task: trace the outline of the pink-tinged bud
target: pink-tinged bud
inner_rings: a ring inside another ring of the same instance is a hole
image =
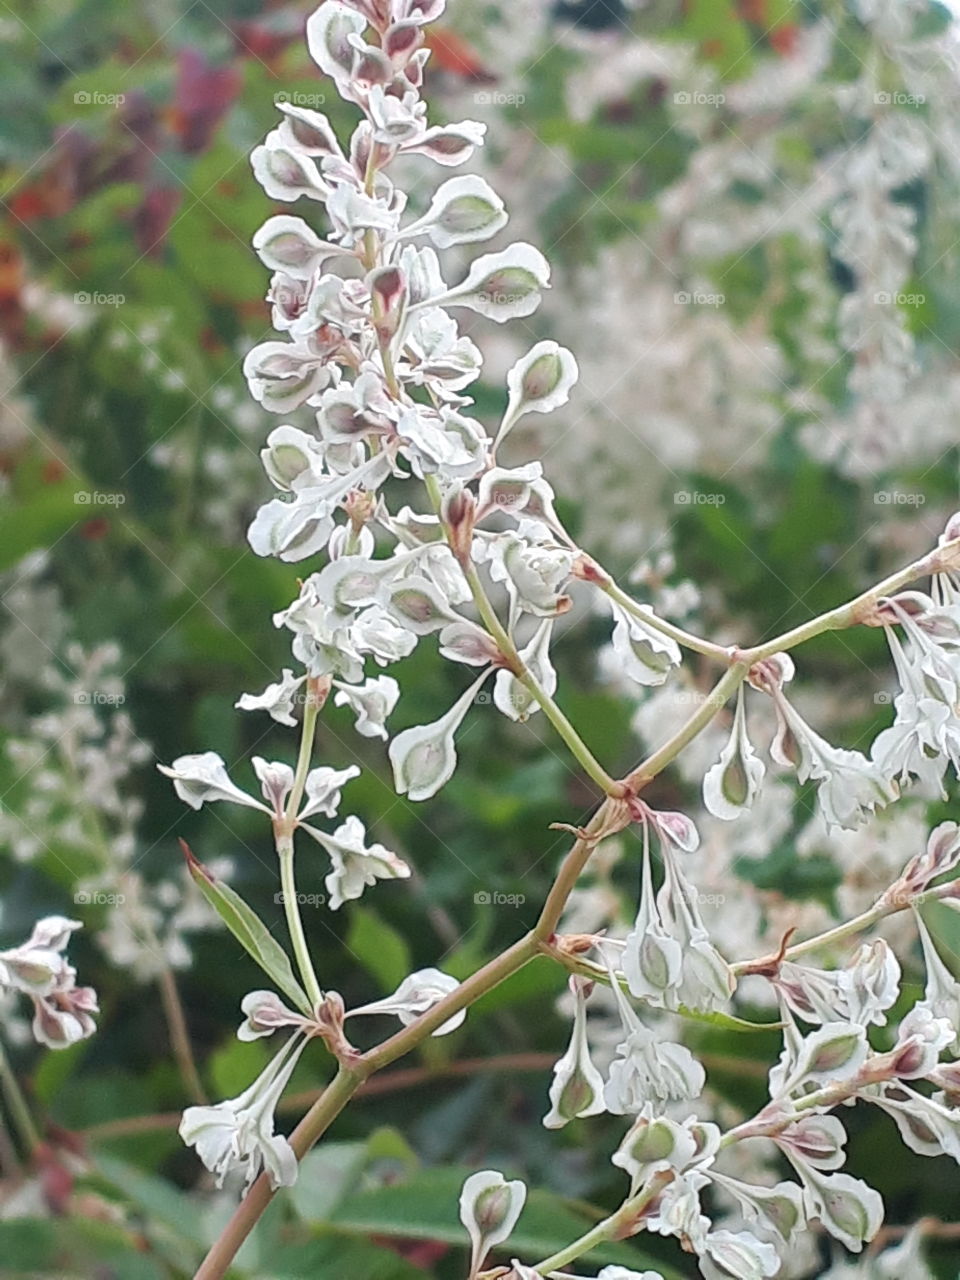
[[[470,558],[477,510],[477,502],[472,492],[458,484],[454,484],[445,496],[442,504],[441,515],[448,532],[448,540],[454,556],[463,564]]]
[[[405,308],[407,293],[405,277],[397,267],[387,265],[368,274],[366,282],[371,294],[374,324],[378,334],[383,339],[392,338],[399,329]]]
[[[410,21],[393,23],[384,34],[382,44],[384,52],[396,68],[402,69],[424,41],[423,33],[420,24]]]
[[[791,1125],[775,1138],[779,1145],[815,1168],[829,1170],[841,1168],[845,1158],[844,1151],[847,1135],[840,1120],[834,1116],[825,1115],[805,1117]]]
[[[770,693],[781,688],[794,678],[795,668],[792,658],[786,653],[778,652],[754,664],[746,676],[749,684],[760,691]]]
[[[948,519],[943,532],[940,536],[939,541],[940,545],[960,539],[960,512],[956,512]]]
[[[960,861],[960,828],[955,822],[943,822],[930,833],[924,852],[915,856],[907,865],[898,881],[884,897],[888,902],[893,898],[903,898],[908,904],[914,896],[925,891],[935,878],[954,869]]]
[[[661,836],[684,852],[693,853],[699,847],[700,839],[698,831],[690,818],[679,812],[650,810],[650,817],[655,828]]]

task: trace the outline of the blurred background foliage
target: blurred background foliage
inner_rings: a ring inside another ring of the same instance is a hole
[[[290,657],[268,618],[295,594],[297,569],[253,556],[244,529],[267,491],[257,453],[272,422],[248,398],[239,367],[246,349],[269,334],[264,274],[248,243],[271,209],[250,174],[247,152],[275,124],[277,93],[325,111],[346,131],[352,114],[318,78],[301,41],[308,4],[254,0],[18,0],[0,13],[0,464],[5,492],[0,527],[5,609],[2,735],[20,742],[39,716],[54,717],[45,765],[60,770],[69,717],[45,672],[74,673],[71,643],[87,654],[116,641],[126,714],[144,751],[121,786],[141,803],[131,860],[149,882],[179,877],[178,834],[207,862],[230,858],[232,883],[274,929],[282,929],[269,831],[248,809],[184,810],[151,765],[191,750],[292,759],[292,735],[232,709],[240,692],[260,690]],[[625,467],[615,496],[583,460],[603,453],[604,421],[584,405],[580,452],[554,453],[564,515],[619,574],[669,548],[666,581],[703,583],[699,612],[704,628],[758,639],[840,601],[930,543],[957,501],[954,447],[897,451],[865,476],[803,446],[804,408],[791,393],[816,381],[821,406],[850,409],[849,357],[828,306],[855,287],[825,216],[813,216],[824,234],[815,244],[788,225],[745,251],[684,247],[684,288],[721,291],[730,324],[769,336],[791,368],[766,396],[779,406],[758,448],[710,460],[723,399],[739,395],[735,365],[716,374],[717,421],[692,406],[687,426],[703,447],[665,468]],[[803,38],[824,21],[836,35],[821,77],[833,86],[853,82],[874,38],[851,7],[784,0],[655,0],[630,11],[613,0],[509,5],[458,0],[430,36],[433,118],[476,115],[490,124],[488,165],[505,176],[521,223],[554,261],[558,279],[542,332],[602,345],[574,303],[583,272],[618,244],[661,261],[669,225],[662,194],[696,174],[699,154],[723,139],[723,105],[693,128],[676,113],[676,80],[625,71],[621,54],[642,39],[676,50],[704,95],[786,67]],[[463,1168],[497,1166],[543,1187],[521,1224],[532,1253],[551,1252],[621,1192],[609,1158],[622,1126],[608,1117],[549,1135],[540,1127],[550,1066],[565,1038],[561,972],[539,961],[472,1009],[464,1028],[382,1078],[337,1124],[333,1144],[311,1155],[293,1195],[275,1205],[238,1266],[238,1275],[396,1280],[462,1275],[463,1247],[454,1209]],[[16,824],[30,824],[31,770],[9,749],[0,759],[7,827],[0,872],[3,946],[19,940],[44,910],[83,919],[74,962],[102,996],[99,1034],[60,1055],[14,1046],[14,1058],[47,1125],[34,1179],[12,1191],[0,1213],[0,1267],[7,1274],[130,1278],[188,1276],[228,1210],[224,1197],[196,1197],[197,1165],[174,1132],[185,1089],[172,1062],[160,993],[95,944],[111,905],[70,901],[88,866],[90,837],[66,819],[97,808],[96,777],[85,773],[76,811],[37,832],[32,857],[17,851]],[[387,885],[340,912],[304,911],[322,982],[355,1004],[388,992],[411,968],[434,965],[464,977],[532,923],[565,841],[548,824],[585,818],[594,796],[541,725],[514,726],[482,707],[464,727],[457,778],[427,807],[396,799],[380,745],[355,736],[345,711],[324,713],[317,754],[326,763],[364,765],[347,803],[417,870],[408,886]],[[239,998],[262,980],[222,932],[189,934],[192,963],[176,975],[204,1087],[216,1098],[240,1092],[265,1058],[263,1047],[234,1040]],[[895,196],[916,215],[924,301],[903,314],[918,347],[952,363],[960,321],[947,178],[936,164]],[[594,651],[607,635],[602,620],[586,618],[559,646],[560,701],[610,771],[627,769],[640,754],[630,702],[598,678]],[[883,1191],[892,1223],[956,1215],[956,1167],[896,1150],[886,1120],[852,1114],[852,1161]],[[868,632],[811,644],[803,670],[813,687],[860,691],[844,710],[848,741],[883,724],[883,636]],[[761,1101],[776,1039],[702,1027],[692,1034],[724,1106],[749,1109]],[[832,906],[841,874],[827,849],[797,860],[791,838],[807,811],[799,795],[796,821],[769,857],[736,863],[749,890]],[[775,165],[795,184],[855,128],[825,94],[776,118]],[[396,671],[404,693],[393,728],[431,720],[451,703],[458,677],[423,646]],[[750,219],[770,194],[759,179],[734,174],[715,197],[725,220]],[[543,189],[518,161],[519,135],[556,163]],[[669,1277],[673,1254],[656,1240],[607,1251],[636,1267],[649,1250]],[[696,794],[673,773],[657,783],[654,804],[691,805]],[[908,5],[916,37],[945,30],[945,8]],[[641,294],[611,317],[622,342],[646,322]],[[491,414],[502,400],[496,345],[477,403]],[[574,112],[570,84],[588,75],[613,82]],[[626,388],[637,418],[644,417],[649,384],[641,361]],[[301,1094],[325,1081],[318,1054],[297,1071]],[[323,888],[307,848],[299,859],[302,891]],[[626,903],[635,894],[635,858],[614,876]],[[941,1244],[933,1254],[942,1276],[956,1275],[957,1254]],[[923,499],[877,506],[878,483]],[[722,494],[724,502],[677,504],[677,490]],[[637,514],[606,529],[597,514],[608,504]],[[703,368],[682,362],[675,375],[694,390]],[[758,140],[773,128],[764,105],[751,117]],[[825,290],[795,284],[813,265]],[[520,896],[519,906],[484,903],[492,894]]]

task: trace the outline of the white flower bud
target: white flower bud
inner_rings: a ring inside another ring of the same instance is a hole
[[[404,730],[391,741],[388,753],[394,772],[395,789],[398,795],[407,795],[410,801],[429,800],[449,779],[455,770],[457,761],[454,736],[492,668],[487,668],[454,704],[446,714],[433,723]]]
[[[734,820],[751,808],[756,799],[765,771],[763,763],[754,751],[747,734],[743,685],[738,690],[736,707],[731,735],[718,760],[707,772],[703,781],[703,798],[705,806],[714,816],[726,820]]]
[[[864,1243],[872,1240],[883,1224],[884,1210],[883,1202],[879,1193],[860,1180],[843,1173],[821,1174],[811,1169],[798,1168],[804,1183],[804,1195],[808,1218],[819,1220],[826,1230],[853,1252],[860,1252]]]
[[[264,805],[243,791],[230,780],[222,756],[213,752],[184,755],[174,760],[172,766],[157,765],[159,772],[174,780],[174,788],[178,797],[191,807],[199,810],[204,803],[216,801],[230,801],[269,812]]]
[[[349,80],[355,66],[356,52],[350,37],[361,37],[368,23],[366,17],[352,10],[338,0],[327,0],[308,18],[306,27],[307,43],[310,54],[321,70],[339,83]]]
[[[781,1269],[781,1260],[773,1244],[762,1242],[750,1233],[721,1230],[708,1233],[700,1258],[700,1271],[704,1280],[763,1280],[767,1277],[774,1277]]]
[[[329,190],[314,162],[304,155],[286,145],[279,130],[273,130],[266,138],[264,144],[255,148],[251,154],[251,163],[254,175],[268,196],[276,200],[291,203],[302,197],[320,200],[326,199]]]
[[[673,668],[679,665],[682,659],[679,647],[671,637],[646,624],[633,613],[610,601],[615,626],[611,642],[625,676],[644,686],[659,686],[665,682]],[[652,606],[638,605],[640,612],[653,614]]]
[[[538,343],[512,367],[507,376],[509,396],[507,408],[495,440],[494,450],[520,417],[529,412],[548,413],[568,402],[570,392],[580,376],[578,366],[572,352],[549,340]]]
[[[572,1119],[600,1114],[605,1110],[603,1095],[604,1081],[591,1059],[587,1035],[586,999],[593,984],[574,976],[569,984],[575,998],[573,1027],[569,1048],[556,1064],[549,1092],[551,1107],[542,1122],[546,1128],[562,1128]]]
[[[526,1197],[526,1187],[522,1181],[507,1182],[499,1172],[482,1171],[471,1175],[464,1182],[459,1201],[460,1218],[471,1239],[471,1259],[470,1276],[475,1275],[490,1249],[506,1241],[512,1232],[522,1210]]]
[[[309,281],[324,261],[343,250],[320,239],[302,218],[289,215],[277,215],[269,219],[254,235],[252,245],[262,262],[273,271],[281,271],[298,280]]]
[[[551,662],[549,653],[554,619],[546,618],[541,623],[527,645],[518,652],[525,667],[544,691],[552,697],[557,689],[557,674]],[[494,686],[494,703],[503,714],[515,721],[524,722],[541,707],[528,688],[509,671],[502,670],[497,673]]]
[[[427,1012],[459,987],[458,980],[434,968],[427,968],[411,974],[405,978],[391,996],[347,1011],[346,1017],[366,1015],[388,1014],[398,1017],[404,1026],[409,1026],[421,1015]],[[466,1018],[466,1009],[459,1011],[432,1032],[433,1037],[443,1036],[459,1028]]]
[[[549,287],[550,267],[542,253],[530,244],[519,242],[496,254],[484,255],[475,260],[463,282],[430,301],[435,305],[450,305],[463,306],[499,323],[532,314],[540,304],[542,290]]]
[[[364,737],[378,737],[386,741],[388,736],[385,721],[396,705],[400,692],[398,683],[389,675],[367,678],[363,685],[354,685],[333,681],[337,691],[334,698],[335,706],[349,705],[356,715],[355,728]]]
[[[468,175],[447,180],[436,192],[427,211],[420,219],[403,229],[402,234],[405,238],[425,234],[440,249],[459,244],[483,241],[495,235],[509,221],[502,200],[485,180],[475,175]]]

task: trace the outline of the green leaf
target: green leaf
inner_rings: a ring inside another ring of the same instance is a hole
[[[402,1184],[382,1187],[350,1196],[331,1216],[330,1225],[340,1232],[437,1241],[467,1247],[467,1237],[458,1215],[458,1201],[463,1182],[472,1170],[445,1167],[425,1170]],[[504,1248],[505,1254],[535,1261],[555,1253],[596,1224],[571,1208],[561,1197],[545,1191],[532,1190],[514,1232]],[[638,1270],[655,1266],[666,1280],[675,1280],[678,1275],[633,1246],[610,1241],[590,1251],[590,1262],[622,1265]]]
[[[306,1014],[311,1012],[309,1000],[294,976],[288,956],[257,915],[230,886],[213,875],[195,856],[186,844],[181,841],[191,876],[203,895],[217,913],[234,936],[270,978],[272,982]]]
[[[376,912],[366,907],[354,906],[350,913],[350,923],[345,946],[387,992],[392,992],[413,969],[409,948],[404,938],[391,926],[384,923]]]
[[[694,1010],[682,1005],[676,1008],[675,1012],[681,1016],[690,1020],[721,1029],[742,1033],[761,1033],[783,1029],[784,1023],[777,1021],[757,1023],[718,1011],[707,1012]]]

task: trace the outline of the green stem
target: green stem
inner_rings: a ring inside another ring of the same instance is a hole
[[[619,796],[623,794],[623,787],[613,779],[596,759],[567,717],[554,700],[539,683],[524,663],[512,639],[496,613],[472,560],[465,560],[460,562],[476,607],[485,627],[506,660],[513,675],[527,688],[580,765],[607,796]],[[436,514],[440,514],[442,502],[439,486],[435,476],[426,476],[425,484]]]
[[[666,1171],[657,1175],[637,1194],[629,1198],[614,1212],[565,1248],[536,1264],[535,1269],[537,1273],[545,1276],[576,1260],[597,1246],[611,1240],[623,1239],[636,1232],[640,1220],[651,1203],[674,1177],[673,1171]]]
[[[625,610],[644,624],[670,637],[683,647],[704,655],[724,664],[730,661],[730,649],[697,636],[645,609],[627,593],[618,586],[616,582],[601,569],[604,579],[599,582],[600,589]]]
[[[33,1155],[41,1141],[40,1135],[34,1122],[30,1110],[2,1043],[0,1041],[0,1085],[5,1096],[11,1119],[27,1151]]]
[[[312,961],[304,932],[294,874],[294,842],[292,833],[277,831],[276,846],[280,868],[281,888],[286,921],[297,964],[312,1008],[316,1008],[324,998]]]
[[[634,789],[640,789],[664,769],[713,719],[739,687],[748,672],[750,663],[744,655],[731,665],[696,710],[672,737],[630,773],[626,781]]]
[[[296,886],[294,868],[294,832],[311,764],[319,709],[326,695],[327,687],[322,679],[310,677],[307,682],[307,693],[301,730],[300,744],[295,774],[284,817],[275,821],[275,839],[280,869],[282,898],[288,930],[299,970],[312,1006],[315,1007],[323,1001],[323,993],[316,975],[304,932]]]

